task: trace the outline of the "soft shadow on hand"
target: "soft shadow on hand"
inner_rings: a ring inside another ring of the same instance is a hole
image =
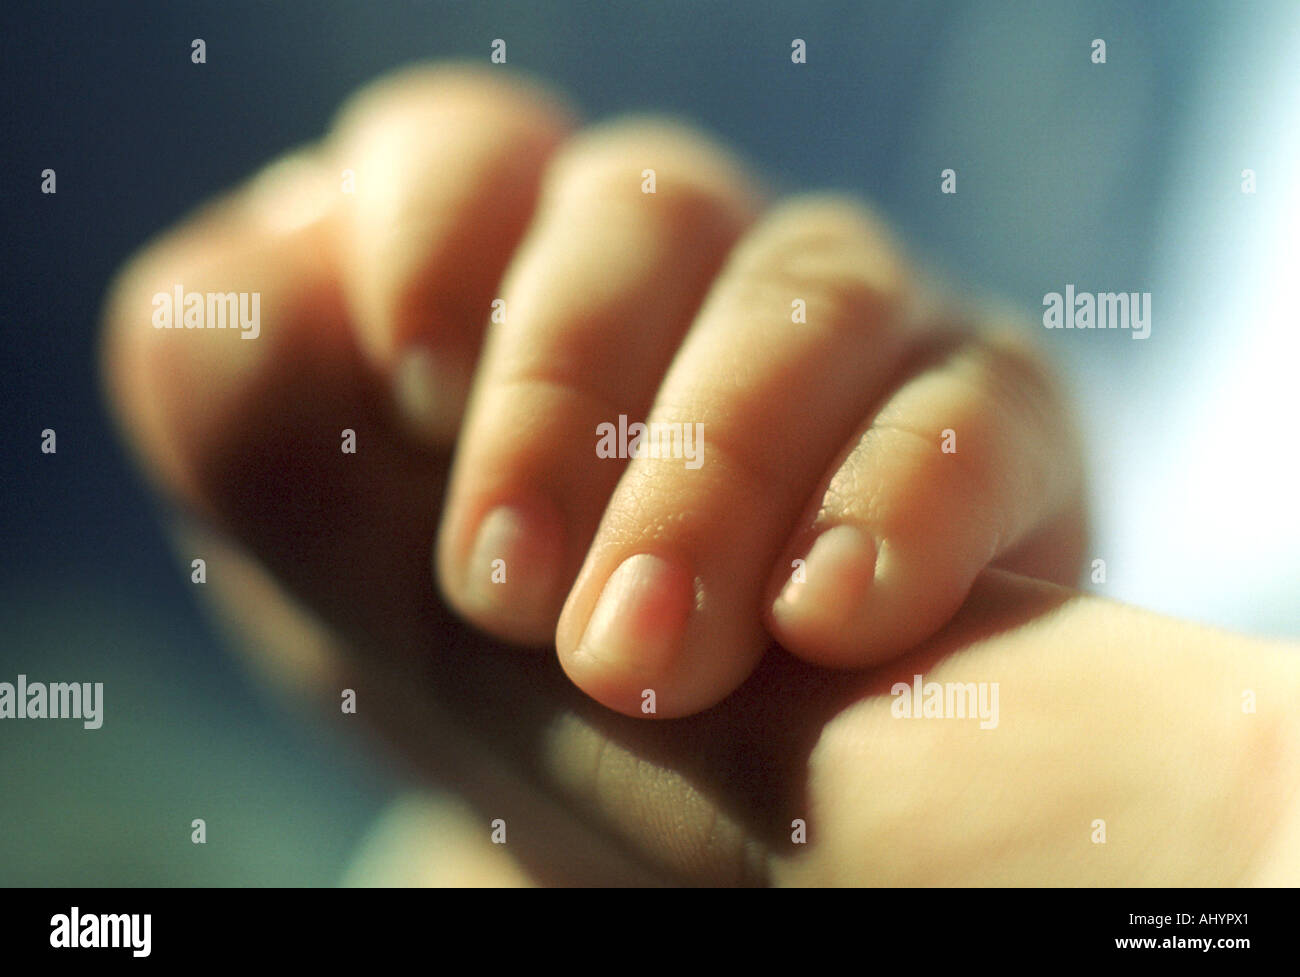
[[[681,882],[761,885],[777,846],[788,852],[791,819],[808,816],[808,759],[830,720],[865,697],[887,695],[890,684],[995,631],[1014,628],[1066,600],[1067,593],[993,572],[984,575],[962,614],[939,636],[893,666],[866,673],[827,672],[803,665],[774,647],[745,686],[707,713],[668,722],[620,717],[584,697],[565,679],[552,650],[508,649],[468,630],[450,615],[435,593],[429,561],[447,458],[406,440],[376,380],[363,370],[341,318],[324,314],[286,322],[263,355],[264,368],[239,378],[239,388],[216,413],[167,414],[167,406],[204,379],[204,343],[214,344],[213,364],[223,357],[211,335],[196,336],[178,355],[161,346],[145,356],[156,391],[117,393],[133,441],[143,443],[141,409],[164,412],[165,448],[155,438],[141,453],[168,495],[181,502],[186,553],[201,538],[219,618],[241,631],[269,676],[320,699],[335,717],[341,688],[358,690],[358,713],[395,747],[417,777],[435,779],[460,791],[489,817],[506,819],[512,850],[540,880],[573,883]],[[340,452],[340,430],[356,431],[357,453]]]

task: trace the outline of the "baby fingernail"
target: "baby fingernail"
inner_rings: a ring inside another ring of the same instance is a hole
[[[482,609],[493,611],[508,610],[519,615],[527,623],[555,613],[556,587],[562,544],[558,517],[539,503],[519,506],[505,505],[494,508],[481,520],[468,562],[465,592],[469,600]]]
[[[773,614],[784,626],[795,626],[804,622],[834,623],[844,621],[865,596],[874,579],[877,556],[876,546],[868,536],[853,526],[841,525],[826,530],[818,536],[803,561],[797,561],[789,579],[773,605]]]
[[[625,673],[654,676],[666,669],[680,652],[693,599],[692,580],[685,571],[659,556],[640,553],[627,559],[611,574],[606,582],[574,655]]]
[[[401,418],[411,433],[427,443],[447,443],[453,441],[458,431],[469,386],[468,372],[446,364],[430,350],[419,346],[406,351],[399,360],[393,378],[394,395]]]

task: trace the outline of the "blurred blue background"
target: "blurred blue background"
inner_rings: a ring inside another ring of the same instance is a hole
[[[320,134],[343,97],[381,72],[409,61],[455,56],[487,59],[493,37],[507,40],[509,63],[565,87],[593,118],[640,109],[684,114],[736,145],[787,189],[846,187],[871,197],[916,254],[954,281],[1012,301],[1037,321],[1043,295],[1073,282],[1080,290],[1153,292],[1153,334],[1035,331],[1074,386],[1093,462],[1097,557],[1107,560],[1106,594],[1166,612],[1256,633],[1300,637],[1300,527],[1294,430],[1300,314],[1292,294],[1300,209],[1300,4],[1159,2],[681,2],[152,2],[8,5],[3,8],[4,198],[2,486],[0,600],[0,682],[18,675],[80,677],[109,684],[108,722],[92,736],[70,723],[0,723],[0,884],[332,884],[400,781],[332,727],[286,714],[227,657],[163,542],[152,503],[107,424],[94,367],[98,304],[112,270],[151,234],[281,150]],[[209,845],[190,845],[190,818],[208,819]],[[40,454],[39,432],[57,429],[58,455]],[[939,194],[940,170],[957,170],[958,194]],[[40,194],[40,172],[57,170],[58,195]],[[191,39],[207,41],[207,64],[190,63]],[[807,41],[807,64],[790,63],[791,39]],[[1107,64],[1090,63],[1091,39],[1107,41]],[[1241,170],[1256,170],[1258,193],[1241,193]]]

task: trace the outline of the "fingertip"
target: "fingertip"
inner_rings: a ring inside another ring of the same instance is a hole
[[[862,528],[839,525],[823,530],[814,540],[803,568],[780,569],[769,591],[776,594],[768,603],[764,619],[771,634],[787,651],[812,665],[843,670],[870,668],[892,660],[938,631],[962,604],[971,582],[945,568],[917,558],[905,543],[876,538]],[[795,579],[802,569],[803,581]]]
[[[476,61],[451,59],[435,62],[419,62],[400,67],[370,82],[347,99],[336,112],[331,128],[334,133],[344,133],[380,113],[400,113],[427,106],[431,100],[454,99],[469,109],[491,109],[529,115],[538,126],[572,127],[578,123],[579,112],[572,100],[554,85],[517,68],[487,67]]]
[[[473,365],[466,357],[443,351],[437,353],[426,347],[412,347],[401,354],[391,379],[397,416],[409,435],[422,443],[432,445],[449,445],[455,442],[471,384]]]
[[[769,605],[768,614],[774,636],[797,655],[830,667],[857,667],[867,663],[870,655],[856,620],[871,596],[878,563],[878,544],[858,527],[843,524],[823,529],[801,555],[790,560],[788,573],[778,569],[776,584],[779,592]]]
[[[542,498],[527,497],[494,502],[475,517],[459,524],[473,530],[456,537],[444,531],[439,533],[436,564],[439,586],[447,602],[478,627],[502,639],[521,645],[549,646],[554,636],[554,625],[563,596],[564,535],[562,519],[556,507]]]
[[[241,187],[204,206],[141,248],[114,277],[103,300],[99,358],[106,396],[123,432],[156,478],[190,501],[202,497],[194,468],[238,435],[233,428],[253,411],[264,390],[315,360],[351,362],[351,345],[343,327],[342,304],[334,281],[332,197],[322,193],[318,158],[312,150],[297,150],[275,161]]]
[[[444,373],[473,359],[501,272],[532,214],[545,163],[573,126],[573,113],[559,97],[539,84],[478,67],[455,64],[409,68],[369,85],[340,110],[328,142],[329,155],[346,202],[341,252],[348,301],[363,352],[382,371],[392,375],[407,352],[419,348],[448,361]]]
[[[221,409],[228,378],[247,372],[260,347],[254,342],[217,342],[204,332],[154,328],[153,317],[159,297],[170,300],[179,286],[185,295],[211,279],[208,270],[220,264],[235,206],[229,198],[203,208],[191,221],[150,241],[116,273],[106,293],[101,313],[100,366],[108,402],[119,426],[152,472],[174,487],[187,487],[186,444],[197,418],[194,403],[207,400],[200,418]]]
[[[676,555],[652,552],[636,552],[623,558],[598,587],[589,574],[581,578],[562,614],[557,633],[557,649],[562,666],[570,679],[590,697],[625,715],[647,718],[669,718],[698,711],[690,681],[684,677],[688,633],[696,607],[696,585],[688,569]]]
[[[617,546],[596,555],[583,570],[566,603],[556,633],[556,650],[565,673],[584,693],[614,711],[640,719],[674,719],[698,714],[721,702],[746,680],[770,643],[756,615],[737,616],[722,595],[695,572],[695,566],[685,555],[669,548]]]

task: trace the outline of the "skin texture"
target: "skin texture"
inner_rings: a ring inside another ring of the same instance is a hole
[[[324,143],[303,149],[153,243],[124,270],[107,301],[103,364],[110,399],[147,472],[171,501],[181,554],[204,554],[218,614],[269,681],[333,709],[343,687],[358,691],[359,712],[421,776],[448,782],[485,817],[507,820],[513,865],[485,854],[483,879],[577,884],[1250,883],[1287,862],[1294,821],[1293,666],[1281,651],[1114,606],[989,564],[1068,584],[1075,577],[1084,539],[1077,448],[1054,386],[1034,356],[993,326],[975,333],[949,312],[922,311],[903,258],[861,205],[819,197],[767,206],[745,166],[697,132],[668,121],[625,121],[573,134],[572,113],[535,85],[447,66],[387,78],[355,98]],[[148,297],[177,283],[192,291],[261,291],[263,335],[248,343],[227,332],[152,330]],[[705,423],[707,463],[695,472],[670,459],[597,459],[594,427],[619,415]],[[889,687],[920,672],[939,681],[999,682],[1000,725],[892,718]],[[484,587],[477,535],[501,505],[488,539],[511,568],[505,591]],[[644,602],[603,618],[596,605],[606,587]],[[799,553],[808,567],[802,591],[785,590]],[[491,637],[554,647],[559,656],[514,649]],[[647,685],[658,696],[654,723],[640,711]],[[341,194],[336,173],[355,171],[357,194]],[[341,429],[357,432],[357,454],[339,452]],[[791,298],[806,301],[807,322],[791,323]],[[956,431],[957,453],[939,451],[941,430]],[[792,820],[806,821],[807,844],[791,843]],[[1241,712],[1242,690],[1260,694],[1256,713]],[[1095,818],[1108,823],[1107,844],[1091,842]],[[494,296],[505,297],[504,321],[488,321]],[[645,168],[656,170],[656,194],[640,192]]]
[[[640,118],[575,130],[572,113],[540,87],[494,71],[448,66],[408,71],[374,84],[345,106],[327,139],[294,152],[152,245],[125,270],[109,299],[108,370],[135,436],[170,478],[195,478],[181,454],[216,451],[267,387],[310,382],[318,414],[296,401],[266,435],[288,452],[327,450],[326,430],[352,430],[393,474],[456,449],[437,533],[429,535],[441,597],[462,617],[503,640],[555,649],[569,678],[605,706],[636,716],[651,688],[659,718],[689,715],[716,704],[749,676],[772,637],[809,662],[851,669],[889,659],[935,631],[957,610],[979,571],[992,563],[1068,584],[1078,571],[1084,535],[1079,449],[1058,391],[1041,361],[1000,322],[965,323],[916,286],[900,248],[858,201],[813,195],[769,205],[747,166],[703,134],[675,121]],[[152,330],[141,312],[179,283],[189,292],[260,292],[266,334],[232,348],[227,331]],[[595,434],[625,418],[696,431],[698,465],[676,457],[601,457]],[[182,390],[211,405],[201,416],[171,418],[164,406]],[[343,456],[328,478],[361,478],[359,457]],[[429,498],[442,488],[441,472],[422,480]],[[291,441],[295,422],[323,425]]]

